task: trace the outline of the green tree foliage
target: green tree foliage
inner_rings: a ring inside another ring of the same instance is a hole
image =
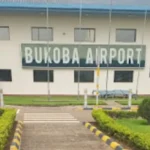
[[[150,125],[150,99],[148,98],[144,99],[143,101],[139,106],[138,112],[141,117],[147,120]]]

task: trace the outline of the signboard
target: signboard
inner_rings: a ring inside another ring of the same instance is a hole
[[[139,45],[109,45],[111,46],[105,45],[79,45],[81,46],[70,44],[51,44],[47,46],[46,44],[23,44],[21,45],[22,53],[22,66],[25,67],[47,67],[47,66],[55,68],[60,67],[82,67],[87,68],[96,67],[98,61],[100,63],[100,67],[144,67],[145,65],[146,46],[144,44],[143,46]]]

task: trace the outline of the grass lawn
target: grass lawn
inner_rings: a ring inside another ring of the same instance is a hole
[[[128,105],[128,100],[117,100],[114,102],[116,102],[122,105]],[[142,101],[144,99],[139,99],[135,100],[132,100],[132,105],[139,105]]]
[[[54,96],[50,98],[50,101],[47,100],[49,99],[45,96],[4,96],[4,101],[5,105],[20,105],[37,106],[59,106],[76,105],[83,105],[84,103],[84,98],[82,95],[78,101],[77,97],[69,96]],[[96,98],[90,98],[89,96],[88,101],[88,105],[95,105],[96,103]],[[100,100],[99,101],[99,105],[106,105],[106,103],[104,101]]]
[[[150,125],[148,125],[147,121],[142,119],[117,119],[116,121],[120,124],[121,124],[128,127],[129,128],[133,131],[140,133],[148,134],[147,135],[149,138],[150,136]]]

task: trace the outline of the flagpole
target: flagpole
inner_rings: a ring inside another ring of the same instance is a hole
[[[80,4],[79,13],[79,31],[81,35],[81,33],[82,19],[82,0],[80,0]],[[79,66],[78,73],[78,101],[80,97],[80,59],[79,61],[79,65],[78,68]],[[80,43],[79,41],[78,46],[79,51],[80,49],[81,41]]]
[[[48,58],[50,57],[47,57],[47,83],[48,97],[48,101],[50,101],[50,77],[49,64],[49,59]],[[46,20],[47,32],[48,34],[49,22],[49,11],[48,4],[48,0],[47,0],[47,4],[46,13]],[[49,41],[47,38],[47,51],[49,47]]]
[[[110,49],[110,42],[111,34],[111,30],[112,16],[112,0],[110,0],[110,4],[109,17],[109,27],[108,40],[108,53]],[[107,100],[108,86],[108,75],[109,71],[108,73],[109,69],[108,71],[109,64],[108,59],[108,54],[107,57],[107,66],[106,79],[106,97],[105,97]]]
[[[97,66],[96,73],[97,77],[96,88],[96,106],[98,106],[99,98],[99,84],[100,70],[100,62],[99,51],[100,47],[97,52]]]
[[[146,9],[144,14],[144,18],[143,29],[142,38],[141,47],[141,51],[143,48],[144,41],[145,31],[147,18],[147,14],[148,10]],[[140,57],[139,61],[140,59],[138,70],[137,80],[136,89],[136,97],[137,99],[138,91],[139,82],[140,74],[141,60],[141,55]]]

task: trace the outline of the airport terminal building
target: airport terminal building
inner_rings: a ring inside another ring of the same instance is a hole
[[[98,0],[83,0],[82,6],[79,0],[66,1],[68,0],[59,0],[60,4],[55,0],[48,0],[48,3],[38,0],[4,0],[0,2],[0,87],[3,88],[4,94],[17,95],[46,95],[47,93],[48,85],[50,88],[50,93],[53,95],[76,95],[80,90],[80,94],[83,94],[85,87],[90,95],[96,88],[96,83],[97,77],[96,72],[97,64],[100,64],[99,90],[106,90],[106,83],[108,90],[120,89],[125,90],[133,89],[131,90],[135,93],[138,88],[138,94],[143,95],[150,95],[150,20],[149,16],[150,4],[145,6],[139,4],[141,7],[116,5],[112,5],[110,9],[109,1],[103,6]]]

